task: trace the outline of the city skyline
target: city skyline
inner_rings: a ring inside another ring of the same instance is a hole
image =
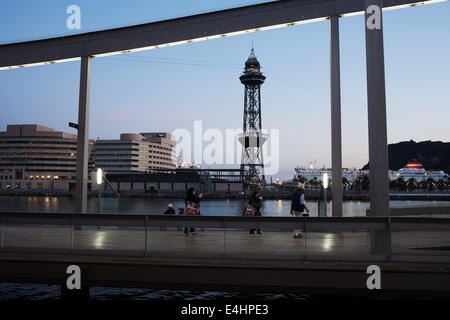
[[[205,128],[236,129],[241,127],[243,90],[238,78],[250,51],[252,40],[267,81],[262,89],[263,129],[280,129],[280,174],[275,176],[291,175],[294,166],[317,160],[318,166],[330,165],[329,38],[329,22],[322,22],[273,30],[126,55],[92,60],[90,138],[114,139],[120,132],[171,131],[180,128],[192,129],[195,120],[202,120]],[[450,10],[448,2],[385,12],[385,40],[388,123],[388,143],[408,140],[450,140],[446,125],[449,92],[444,89],[450,84],[449,44],[444,39],[450,27],[447,17]],[[0,122],[0,130],[4,130],[7,124],[36,123],[73,133],[67,126],[68,121],[77,122],[79,61],[64,64],[0,72],[2,110],[9,108],[8,114],[3,113]],[[341,18],[341,47],[343,150],[343,166],[361,168],[368,160],[364,32],[362,16]],[[14,4],[9,3],[10,11],[21,15],[11,14],[0,22],[3,43],[54,35],[50,29],[58,35],[74,34],[65,28],[65,8],[71,3],[62,1],[56,8],[45,6],[48,17],[59,17],[61,21],[48,20],[30,33],[33,22],[23,23],[31,14],[16,9],[25,3],[20,1]],[[119,19],[123,6],[117,2],[109,2],[110,16],[102,17],[105,7],[101,0],[90,6],[87,1],[77,1],[84,17],[81,33],[110,26],[112,21],[118,21],[113,26],[145,22],[135,13],[126,15],[128,20]],[[154,2],[160,13],[154,14],[149,19],[160,20],[171,16],[163,14],[175,6],[175,0],[165,4]],[[190,3],[189,12],[178,9],[181,15],[198,13]],[[39,17],[44,9],[36,7],[32,14]],[[153,6],[142,3],[138,4],[142,10]],[[237,6],[256,2],[235,1]],[[206,1],[196,1],[198,8],[202,8]]]

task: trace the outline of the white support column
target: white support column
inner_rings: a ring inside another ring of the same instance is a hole
[[[383,34],[382,5],[382,0],[365,0],[365,10],[366,47],[367,81],[368,113],[369,143],[370,200],[370,216],[389,216],[389,189],[387,135],[386,112],[385,73],[384,57]],[[382,254],[386,253],[385,241],[386,237],[383,236],[383,232],[373,232],[372,253]]]
[[[332,171],[332,182],[331,186],[332,194],[332,217],[338,217],[342,216],[342,202],[343,198],[342,183],[342,145],[341,122],[341,97],[340,74],[340,56],[339,33],[339,16],[332,16],[330,19],[330,77],[331,99],[331,127]]]
[[[75,211],[77,213],[87,213],[88,172],[89,144],[89,112],[90,80],[90,69],[91,59],[88,55],[81,58],[80,83],[79,101],[78,124],[77,151],[76,184],[76,191],[75,198],[76,202]]]

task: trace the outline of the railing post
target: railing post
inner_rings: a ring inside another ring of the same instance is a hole
[[[391,217],[389,216],[386,221],[386,259],[389,263],[391,261],[392,251],[392,243],[391,224]]]
[[[304,259],[302,260],[306,261],[307,259],[307,219],[306,217],[302,217],[304,226]]]
[[[146,215],[145,218],[145,256],[148,256],[148,215]]]
[[[71,215],[71,238],[70,236],[71,245],[70,250],[71,248],[71,253],[73,253],[74,247],[74,228],[75,230],[74,221],[74,217],[72,213]]]
[[[224,231],[223,240],[223,258],[225,258],[226,252],[226,228],[227,224],[226,217],[223,217],[223,233]]]
[[[4,248],[3,247],[4,231],[3,218],[3,214],[1,214],[0,217],[0,249]]]

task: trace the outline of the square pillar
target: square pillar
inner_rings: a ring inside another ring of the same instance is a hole
[[[331,138],[332,160],[332,182],[331,186],[332,194],[332,217],[338,217],[342,216],[342,202],[343,198],[342,183],[342,145],[341,122],[341,97],[340,74],[340,48],[339,41],[339,16],[332,16],[330,19],[330,75],[331,109]]]
[[[75,213],[87,213],[88,173],[89,143],[89,107],[90,85],[90,75],[91,57],[87,56],[83,56],[81,59],[80,82],[79,102],[78,123],[77,148],[76,176]]]
[[[369,141],[369,164],[370,186],[370,216],[389,216],[389,187],[387,133],[385,79],[384,48],[383,41],[382,0],[365,0],[365,21],[366,47],[367,81],[368,115]],[[388,247],[388,230],[384,231],[372,231],[372,253],[382,255],[389,257]]]

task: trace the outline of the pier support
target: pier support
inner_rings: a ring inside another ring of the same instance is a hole
[[[388,167],[387,133],[386,114],[385,72],[384,57],[383,34],[382,7],[382,0],[365,0],[365,18],[367,81],[368,115],[369,141],[370,206],[370,216],[389,216],[389,190]],[[377,232],[372,235],[372,252],[377,253],[383,253],[387,254],[386,239],[383,232]]]
[[[332,16],[330,19],[330,74],[331,108],[331,138],[332,160],[332,182],[331,186],[332,194],[332,217],[338,217],[342,216],[342,201],[343,197],[342,184],[342,146],[341,123],[341,97],[340,74],[340,56],[339,33],[339,16]]]
[[[75,207],[75,212],[80,213],[87,213],[88,162],[89,154],[89,98],[90,94],[89,90],[90,86],[90,73],[91,57],[87,56],[83,56],[81,59],[80,82],[79,101],[78,124],[77,149],[76,185],[76,191],[75,198],[76,202]]]

